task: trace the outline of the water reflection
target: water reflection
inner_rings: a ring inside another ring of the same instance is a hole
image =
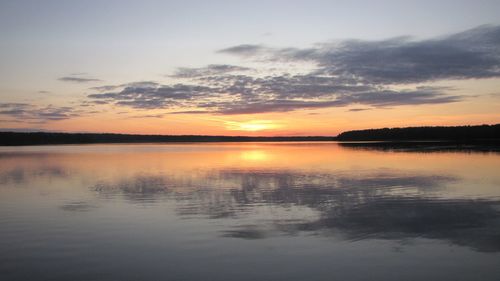
[[[237,264],[242,271],[250,264],[289,266],[286,260],[295,253],[297,259],[294,264],[306,267],[321,264],[323,268],[334,268],[333,259],[339,265],[347,255],[344,267],[336,267],[337,272],[344,272],[346,264],[358,264],[366,268],[376,262],[390,268],[401,259],[413,264],[414,258],[407,252],[416,251],[420,262],[429,268],[433,266],[432,260],[440,255],[470,261],[476,255],[490,255],[472,265],[472,273],[481,264],[496,278],[496,267],[484,262],[500,258],[500,176],[497,171],[500,160],[498,153],[446,151],[424,153],[352,148],[334,144],[319,143],[315,144],[217,144],[174,146],[112,146],[108,152],[101,146],[43,148],[44,151],[0,152],[0,221],[5,227],[0,228],[0,250],[8,254],[0,255],[0,269],[16,275],[15,267],[24,264],[32,254],[31,269],[41,260],[54,261],[53,269],[63,264],[72,270],[82,270],[67,263],[69,259],[77,264],[85,258],[97,264],[116,263],[118,268],[130,268],[130,259],[135,259],[136,266],[148,267],[162,273],[165,265],[152,260],[168,260],[172,265],[169,272],[191,272],[193,259],[226,273],[226,268]],[[95,277],[104,272],[123,277],[123,270],[111,271],[95,265]],[[284,254],[272,260],[265,258],[275,252]],[[401,254],[392,261],[388,257],[394,252]],[[217,274],[209,271],[206,276],[215,278]],[[363,261],[364,255],[371,255],[370,261]],[[304,253],[315,262],[308,263]],[[128,278],[108,278],[119,281]],[[182,258],[186,263],[175,263]],[[184,279],[202,279],[191,276]]]
[[[356,149],[374,150],[396,152],[416,152],[420,153],[437,152],[462,152],[475,153],[484,152],[482,153],[491,152],[496,153],[500,152],[500,147],[497,140],[483,140],[485,141],[454,142],[450,141],[404,142],[376,142],[378,141],[370,142],[340,142],[339,145],[345,148]]]
[[[72,202],[68,202],[60,206],[60,209],[65,211],[74,212],[83,212],[91,210],[91,209],[97,207],[85,201],[70,201]]]
[[[317,221],[302,223],[295,226],[301,230],[312,230],[339,229],[347,239],[354,240],[373,238],[384,239],[396,239],[400,240],[419,237],[434,239],[442,239],[457,245],[468,246],[479,251],[495,252],[500,251],[500,226],[499,222],[500,214],[500,202],[496,201],[470,200],[444,200],[424,198],[406,198],[395,197],[368,201],[355,207],[349,206],[342,206],[338,208],[330,208],[322,213],[321,218]]]
[[[52,177],[65,177],[69,174],[63,167],[55,166],[46,166],[38,167],[35,169],[30,169],[20,166],[16,166],[18,167],[9,168],[4,171],[0,171],[0,184],[6,184],[12,182],[19,184],[27,181],[31,181],[35,178]]]
[[[114,184],[110,183],[100,183],[90,189],[108,194],[113,191],[125,194],[128,199],[141,201],[146,197],[152,198],[159,194],[170,196],[160,198],[171,199],[179,203],[177,207],[177,214],[186,218],[197,216],[212,219],[251,217],[250,210],[269,206],[283,208],[294,206],[304,206],[315,211],[318,216],[293,220],[255,219],[251,225],[236,224],[229,229],[221,230],[221,236],[226,237],[249,239],[260,239],[275,235],[295,235],[299,232],[312,232],[316,234],[328,236],[333,235],[352,241],[364,239],[390,239],[401,240],[420,237],[445,240],[456,245],[468,246],[479,251],[500,251],[500,201],[463,199],[443,199],[426,193],[443,187],[447,184],[459,181],[457,177],[429,174],[412,174],[395,170],[386,170],[360,174],[350,174],[346,171],[334,174],[309,173],[286,171],[254,171],[234,170],[211,171],[188,183],[171,177],[141,176]]]

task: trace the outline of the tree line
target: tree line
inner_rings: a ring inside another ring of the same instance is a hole
[[[442,126],[430,127],[417,127],[395,128],[370,129],[362,130],[356,130],[344,132],[337,136],[337,140],[342,141],[378,141],[403,140],[407,141],[412,140],[468,140],[491,139],[500,139],[500,124],[496,124],[494,125],[460,126],[454,126],[446,127]]]

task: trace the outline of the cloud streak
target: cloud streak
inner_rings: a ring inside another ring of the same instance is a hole
[[[58,121],[80,116],[73,108],[69,107],[55,107],[51,105],[41,107],[25,103],[0,103],[0,116],[4,116],[10,118],[9,122],[17,122],[38,123],[42,123],[50,121]]]
[[[187,67],[178,68],[177,71],[170,77],[181,78],[197,78],[205,76],[217,75],[222,74],[238,72],[245,72],[251,70],[250,68],[239,66],[223,64],[212,64],[205,67],[197,68],[185,68]]]
[[[254,56],[261,53],[269,51],[269,49],[268,48],[261,45],[246,44],[242,44],[240,45],[239,45],[223,49],[216,51],[219,53],[223,53],[236,55],[245,56]]]
[[[75,83],[83,83],[98,82],[102,82],[102,80],[94,78],[84,77],[87,74],[85,73],[73,73],[68,76],[65,76],[58,78],[59,81]]]

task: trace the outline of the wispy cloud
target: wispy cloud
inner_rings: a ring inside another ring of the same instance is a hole
[[[86,78],[78,77],[64,76],[66,77],[61,77],[57,79],[60,81],[68,82],[83,83],[94,82],[98,82],[102,81],[102,80],[94,78]]]
[[[210,111],[200,110],[187,110],[183,111],[179,111],[169,112],[169,114],[207,114],[211,113]]]
[[[214,89],[206,86],[177,84],[173,85],[149,85],[127,86],[117,92],[111,92],[96,94],[91,94],[87,96],[90,98],[100,100],[105,100],[114,102],[114,104],[119,105],[142,109],[169,108],[176,106],[188,106],[193,103],[197,103],[196,98],[205,98],[205,96],[214,93]]]
[[[74,117],[80,116],[80,113],[76,112],[72,107],[56,107],[51,105],[45,106],[36,106],[31,104],[23,103],[0,103],[0,116],[4,116],[10,118],[9,122],[43,123],[49,121],[56,121],[68,119]]]
[[[351,112],[358,112],[363,111],[370,110],[370,108],[352,108],[348,110]]]
[[[128,118],[132,119],[136,119],[151,118],[162,118],[166,115],[162,114],[148,114],[144,115],[139,115],[129,116]]]
[[[123,84],[115,85],[109,85],[97,86],[89,88],[89,89],[94,90],[101,92],[110,91],[121,88],[128,87],[154,87],[159,85],[159,83],[152,81],[135,81],[137,82],[132,82]]]
[[[89,74],[85,73],[72,73],[69,75],[58,78],[59,81],[77,83],[84,83],[97,82],[101,82],[102,80],[95,78],[90,77],[86,76]]]
[[[240,45],[239,45],[223,49],[216,51],[219,53],[224,53],[237,55],[244,56],[254,56],[261,53],[269,51],[270,50],[266,47],[262,45],[248,44],[242,44]]]
[[[239,66],[223,64],[212,64],[205,67],[197,68],[185,68],[187,67],[178,68],[174,74],[170,77],[181,78],[200,78],[198,77],[217,75],[229,73],[239,72],[243,72],[251,70],[251,68]]]

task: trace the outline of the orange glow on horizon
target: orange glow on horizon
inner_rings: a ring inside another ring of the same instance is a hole
[[[248,121],[241,122],[233,121],[225,121],[226,127],[227,130],[236,131],[245,131],[254,132],[259,131],[276,129],[281,127],[283,127],[278,124],[270,120],[252,120]]]
[[[169,114],[159,110],[150,110],[143,112],[132,109],[125,111],[119,109],[103,106],[101,112],[79,116],[68,119],[53,121],[34,125],[21,123],[16,120],[10,122],[3,120],[3,127],[20,130],[33,128],[47,131],[58,132],[116,133],[131,134],[184,135],[264,136],[335,136],[345,131],[375,128],[394,127],[429,126],[450,126],[492,124],[500,123],[500,113],[498,113],[499,99],[490,95],[483,96],[461,102],[423,106],[405,106],[390,108],[371,108],[361,111],[350,111],[351,107],[345,107],[297,110],[286,112],[274,112],[254,114],[231,115],[213,114]]]

